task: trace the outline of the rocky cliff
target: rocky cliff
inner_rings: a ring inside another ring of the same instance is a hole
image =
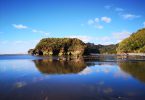
[[[28,52],[29,54],[36,55],[56,55],[60,56],[65,55],[74,56],[78,56],[83,55],[86,45],[85,43],[80,40],[76,38],[45,38],[41,40],[40,41],[36,46],[34,49],[30,49]]]

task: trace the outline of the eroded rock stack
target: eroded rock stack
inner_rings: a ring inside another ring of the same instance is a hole
[[[34,49],[30,49],[28,52],[29,54],[34,55],[56,55],[61,56],[65,55],[74,56],[79,56],[83,55],[84,51],[86,47],[86,44],[80,40],[76,38],[45,38],[43,39],[38,43]]]

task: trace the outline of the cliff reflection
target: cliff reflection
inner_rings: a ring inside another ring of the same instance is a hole
[[[145,82],[145,76],[144,78],[145,74],[145,62],[119,62],[119,66],[121,69],[122,70],[125,72],[126,72],[134,77],[139,80],[143,82]]]
[[[48,59],[50,60],[46,59],[42,59],[44,60],[34,60],[34,62],[36,66],[39,71],[45,74],[64,74],[77,73],[81,71],[85,68],[86,68],[86,65],[83,59],[81,59],[66,61],[52,60]]]

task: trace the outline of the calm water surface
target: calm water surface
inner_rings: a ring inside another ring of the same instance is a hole
[[[0,100],[145,100],[145,61],[117,61],[111,58],[105,57],[107,58],[99,58],[95,60],[85,60],[83,59],[79,60],[63,61],[59,61],[56,59],[47,58],[43,59],[42,57],[36,57],[25,55],[4,55],[0,57]]]

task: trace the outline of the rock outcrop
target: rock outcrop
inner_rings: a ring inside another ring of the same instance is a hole
[[[83,55],[84,51],[86,47],[86,44],[80,40],[76,38],[45,38],[43,39],[38,43],[34,49],[30,49],[28,52],[29,54],[36,55],[54,55],[61,56],[65,55],[74,56],[79,56]]]

